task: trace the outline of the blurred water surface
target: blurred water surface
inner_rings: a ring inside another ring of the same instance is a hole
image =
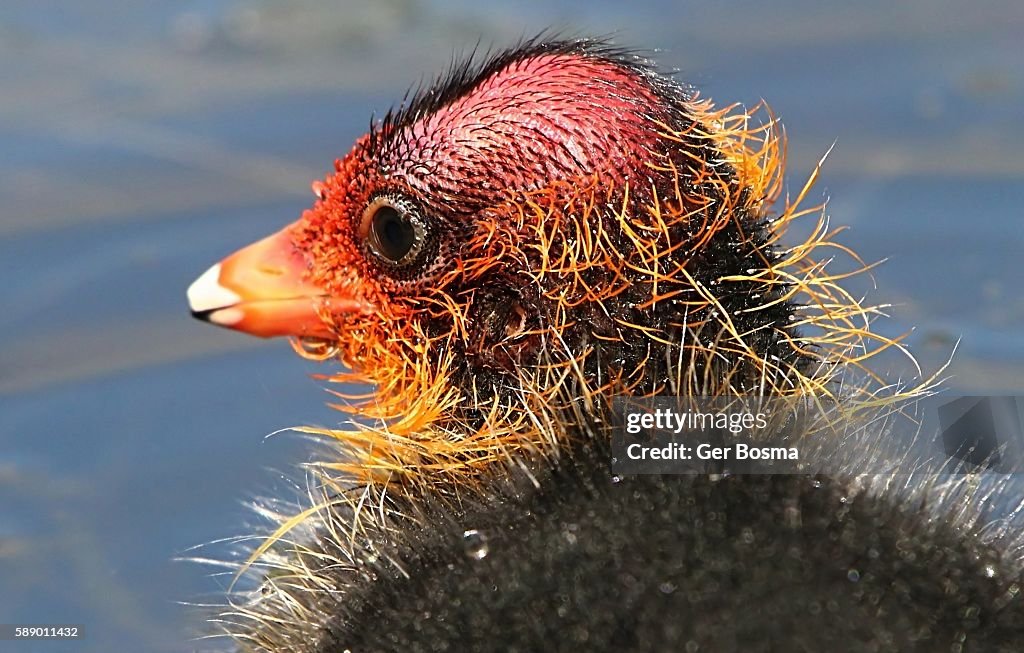
[[[903,334],[926,368],[935,369],[962,338],[949,373],[958,392],[1024,392],[1024,294],[1021,270],[1024,193],[1024,47],[1024,6],[1014,0],[886,3],[876,0],[830,9],[808,0],[773,3],[624,2],[565,0],[487,4],[459,0],[356,2],[137,2],[111,11],[109,3],[9,0],[0,5],[0,313],[0,622],[68,622],[85,624],[87,639],[73,643],[1,644],[3,651],[191,651],[216,645],[193,640],[197,618],[178,602],[215,602],[230,579],[173,558],[192,555],[191,546],[245,533],[254,518],[243,503],[254,494],[294,494],[295,464],[309,458],[308,446],[293,436],[262,437],[292,424],[336,424],[341,417],[322,405],[327,397],[285,343],[257,341],[194,323],[187,315],[183,289],[213,260],[295,218],[311,201],[309,186],[409,86],[444,69],[452,55],[480,44],[501,46],[552,25],[570,34],[613,34],[620,43],[660,49],[659,60],[721,103],[768,101],[788,126],[793,191],[834,141],[816,197],[828,196],[834,223],[852,226],[844,239],[868,260],[890,259],[875,271],[874,301],[896,304],[882,331]],[[228,546],[212,544],[201,555],[229,555]]]

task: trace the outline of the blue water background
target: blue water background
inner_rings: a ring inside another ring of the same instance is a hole
[[[614,34],[617,42],[662,50],[657,58],[720,103],[768,101],[789,129],[789,188],[796,193],[817,160],[835,143],[812,199],[828,198],[833,224],[852,227],[842,238],[868,261],[889,260],[874,271],[873,301],[894,305],[880,331],[905,337],[927,371],[939,367],[959,339],[948,386],[962,393],[1024,393],[1024,129],[1024,5],[1014,0],[888,3],[877,0],[827,8],[818,2],[625,2],[558,0],[480,4],[463,0],[356,2],[135,2],[6,0],[0,11],[0,622],[71,622],[85,625],[86,639],[72,643],[0,643],[0,651],[193,651],[217,645],[194,639],[197,616],[179,602],[215,602],[230,578],[174,558],[198,554],[189,547],[245,533],[255,519],[244,503],[254,495],[294,493],[297,464],[310,458],[308,444],[291,435],[263,436],[292,425],[339,423],[321,387],[308,376],[319,368],[296,358],[286,344],[246,338],[191,321],[183,289],[218,258],[296,218],[313,199],[308,186],[410,85],[443,69],[453,53],[514,40],[553,25],[568,34]],[[228,545],[212,544],[198,555],[228,555]],[[894,356],[893,375],[906,373]]]

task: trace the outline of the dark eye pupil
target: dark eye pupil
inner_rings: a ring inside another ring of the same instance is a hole
[[[410,252],[415,244],[416,238],[416,230],[410,219],[397,211],[393,206],[382,206],[377,210],[372,219],[372,231],[375,248],[380,255],[394,262],[398,262]]]

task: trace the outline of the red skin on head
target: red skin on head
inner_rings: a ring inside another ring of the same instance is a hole
[[[656,121],[668,121],[662,101],[636,71],[610,61],[572,54],[547,54],[517,61],[491,76],[461,98],[390,136],[381,161],[390,177],[396,177],[432,199],[444,201],[469,201],[475,210],[486,205],[504,191],[534,190],[551,182],[599,172],[616,182],[623,182],[630,172],[646,174],[643,164],[658,141]],[[461,213],[463,207],[448,207]]]
[[[295,233],[297,245],[311,254],[315,264],[314,276],[329,289],[345,282],[336,273],[344,268],[348,277],[358,268],[361,276],[370,272],[360,251],[358,228],[362,211],[375,193],[394,190],[414,198],[439,216],[467,218],[506,199],[510,192],[535,190],[556,182],[598,175],[615,185],[646,179],[651,172],[645,165],[665,149],[660,134],[672,119],[671,111],[639,70],[611,60],[579,54],[543,54],[512,61],[446,105],[410,123],[385,126],[380,134],[361,138],[345,158],[336,163],[337,172],[318,188],[325,198],[304,214]]]

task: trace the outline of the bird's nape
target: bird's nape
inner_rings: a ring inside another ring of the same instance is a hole
[[[295,224],[215,265],[188,291],[193,313],[214,323],[260,336],[294,336],[297,351],[310,358],[341,360],[348,370],[323,377],[330,383],[370,383],[373,397],[338,405],[360,417],[346,429],[301,428],[329,442],[331,458],[314,466],[313,503],[285,516],[243,566],[258,584],[227,611],[228,630],[245,650],[302,652],[356,650],[540,650],[663,650],[696,644],[721,650],[730,636],[748,646],[726,623],[775,590],[795,600],[778,614],[776,644],[808,649],[844,642],[853,626],[835,620],[823,634],[802,630],[800,618],[835,592],[837,609],[857,615],[864,651],[955,640],[964,625],[884,596],[888,576],[909,568],[903,598],[933,597],[998,552],[954,523],[922,521],[885,491],[867,491],[848,511],[849,480],[772,477],[613,479],[607,470],[611,403],[616,397],[748,395],[798,399],[809,395],[833,398],[843,419],[857,423],[931,387],[932,378],[895,391],[867,368],[873,354],[897,344],[871,330],[878,309],[862,304],[841,285],[864,265],[839,270],[833,255],[844,252],[820,207],[802,207],[817,170],[793,201],[774,207],[782,186],[783,136],[767,110],[721,109],[659,72],[649,61],[600,42],[538,39],[456,69],[374,126],[315,188],[316,202]],[[1018,602],[1004,600],[1020,569],[1000,559],[990,580],[958,584],[957,598],[991,614],[1024,614]],[[821,551],[834,553],[844,575],[882,556],[868,591],[844,584]],[[975,641],[1002,647],[1011,630],[997,615]],[[813,224],[803,242],[781,244],[798,219]],[[923,549],[917,561],[895,560],[908,538]],[[675,629],[655,629],[650,619],[684,614]],[[780,505],[804,515],[793,525],[776,520]],[[786,554],[796,557],[772,572],[758,566]],[[477,634],[466,637],[458,624],[471,624]],[[815,541],[842,541],[818,551]],[[929,578],[926,559],[939,571]]]

